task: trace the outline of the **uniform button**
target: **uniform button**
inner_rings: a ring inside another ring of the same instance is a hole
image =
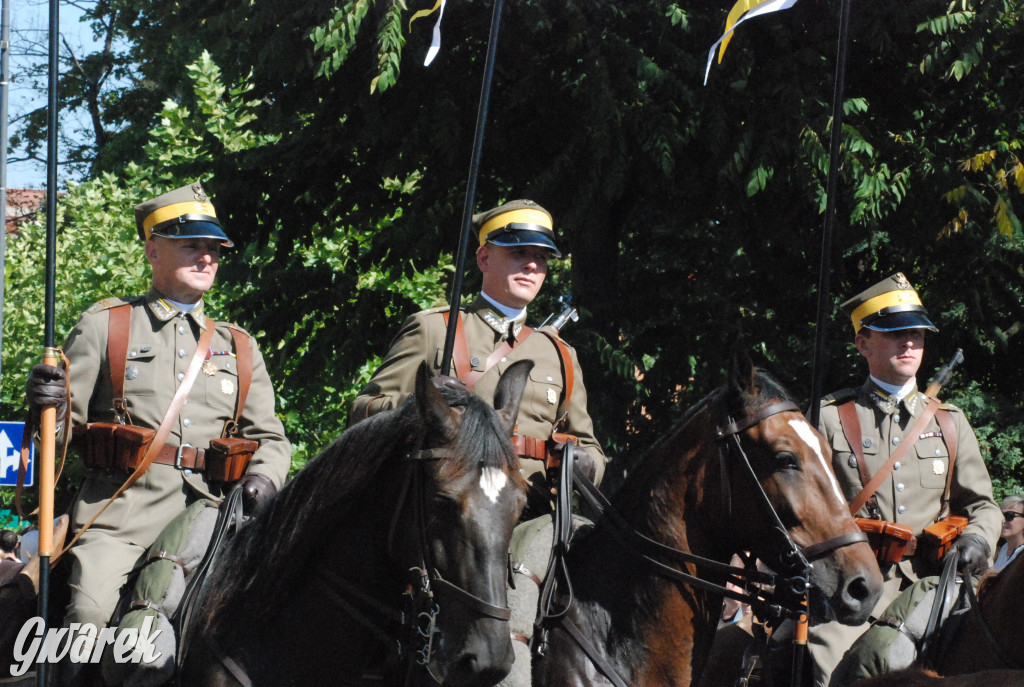
[[[183,421],[183,425],[186,427],[190,427],[191,425],[192,424],[190,419],[186,418]]]
[[[899,412],[893,415],[893,422],[897,424],[899,424],[900,420]]]
[[[553,381],[553,378],[551,376],[547,376],[546,379],[546,381],[551,382]]]
[[[177,375],[177,379],[178,381],[182,381],[185,375],[183,374],[185,373],[178,373]]]
[[[903,492],[906,486],[902,483],[898,483],[896,486],[896,490],[899,492]]]
[[[897,512],[900,514],[901,514],[905,513],[906,509],[906,507],[902,505],[901,505],[897,508]]]
[[[895,461],[893,469],[895,470],[899,470],[901,467],[901,462],[899,461]]]
[[[232,365],[231,362],[226,362],[225,364],[225,368],[227,369],[231,369]]]
[[[187,354],[186,350],[182,348],[177,351],[178,358],[184,358]]]
[[[507,357],[502,357],[500,362],[504,363],[507,362]]]
[[[941,450],[938,448],[936,448],[935,453],[936,457],[937,456],[941,455]]]
[[[863,438],[862,443],[865,448],[869,448],[873,445],[871,444],[873,443],[871,438]]]
[[[180,334],[184,334],[186,330],[185,326],[183,325],[179,325],[178,328],[178,333]]]
[[[900,442],[901,438],[897,436],[892,438],[892,444],[894,445],[898,445]]]
[[[137,356],[137,352],[133,350],[129,353],[129,357],[135,357]]]
[[[480,363],[480,361],[478,357],[475,357],[471,358],[470,363],[472,367],[477,367]]]

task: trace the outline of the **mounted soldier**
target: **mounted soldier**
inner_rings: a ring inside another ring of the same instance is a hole
[[[902,591],[922,577],[937,575],[944,561],[952,557],[963,574],[978,575],[988,567],[1003,517],[993,498],[991,482],[975,434],[960,408],[928,397],[918,389],[916,376],[921,364],[926,332],[937,332],[917,292],[902,273],[897,272],[842,304],[841,308],[851,318],[855,333],[854,345],[868,363],[869,376],[861,386],[838,391],[822,399],[819,428],[833,449],[833,467],[854,515],[862,518],[860,527],[887,544],[879,550],[879,561],[885,580],[885,590],[872,615],[877,618]],[[868,626],[848,627],[834,622],[811,627],[808,649],[813,660],[815,685],[825,685],[844,652]],[[925,546],[935,526],[949,532],[941,548]]]
[[[255,339],[236,325],[215,321],[206,314],[203,295],[214,285],[221,249],[232,245],[200,183],[196,182],[138,205],[135,209],[137,228],[152,270],[152,289],[143,297],[109,298],[93,305],[82,315],[64,346],[69,369],[40,364],[31,371],[26,396],[32,413],[44,407],[58,407],[58,417],[72,424],[87,476],[73,506],[72,527],[77,534],[69,551],[71,600],[65,614],[65,628],[79,622],[83,653],[92,652],[92,639],[111,619],[130,574],[147,562],[146,551],[168,523],[197,500],[219,500],[230,484],[241,481],[247,509],[252,510],[284,482],[290,465],[290,447],[275,411],[274,391]],[[68,684],[85,679],[80,663],[71,661],[61,682]]]
[[[552,217],[546,210],[531,200],[515,200],[472,217],[478,237],[477,264],[482,274],[482,293],[469,305],[460,309],[453,353],[454,375],[482,398],[491,398],[500,375],[515,361],[527,359],[535,362],[520,408],[514,443],[531,490],[524,520],[551,512],[551,489],[547,476],[549,450],[556,445],[574,444],[576,459],[596,484],[603,476],[606,458],[593,432],[593,424],[587,410],[587,394],[575,351],[562,340],[554,327],[543,327],[535,331],[525,324],[529,304],[537,297],[545,279],[549,259],[562,257],[554,241]],[[412,391],[419,362],[426,361],[435,375],[439,374],[450,312],[448,306],[415,313],[404,322],[384,360],[350,408],[350,423],[400,404]]]

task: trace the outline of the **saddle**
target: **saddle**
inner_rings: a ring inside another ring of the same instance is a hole
[[[964,598],[963,579],[955,574],[955,563],[944,570],[944,575],[923,578],[903,591],[872,625],[848,650],[832,675],[831,685],[840,686],[850,684],[860,679],[910,667],[916,663],[927,665],[942,647],[942,636],[949,634],[969,609]]]

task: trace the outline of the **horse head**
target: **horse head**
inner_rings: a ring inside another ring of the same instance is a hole
[[[425,364],[418,371],[414,400],[422,425],[417,450],[411,452],[400,502],[388,532],[388,545],[394,565],[409,571],[417,622],[418,659],[438,682],[446,686],[494,684],[509,672],[513,658],[506,593],[508,549],[512,531],[525,504],[525,483],[518,470],[518,460],[509,440],[532,362],[524,361],[511,365],[498,383],[492,408],[451,377],[431,380]]]
[[[831,449],[817,430],[811,426],[784,389],[768,375],[755,369],[746,351],[738,347],[733,351],[727,384],[721,396],[728,418],[736,418],[718,429],[723,446],[723,470],[731,492],[726,501],[739,545],[780,573],[799,572],[809,564],[810,578],[809,610],[812,620],[836,619],[846,624],[858,624],[865,621],[882,593],[882,578],[874,555],[849,512],[847,504],[831,467]]]

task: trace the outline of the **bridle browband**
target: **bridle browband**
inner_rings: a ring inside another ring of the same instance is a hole
[[[768,405],[737,421],[728,418],[716,431],[720,455],[725,508],[731,511],[731,488],[728,478],[728,457],[739,456],[757,487],[761,502],[770,513],[788,551],[781,556],[790,575],[786,576],[760,571],[754,566],[755,556],[745,556],[743,568],[730,565],[662,544],[636,531],[612,506],[609,500],[574,464],[571,450],[566,450],[561,466],[561,486],[555,517],[555,540],[546,576],[541,591],[541,602],[534,633],[532,650],[543,656],[548,631],[555,626],[561,627],[572,637],[603,675],[617,687],[628,687],[626,683],[603,655],[567,616],[573,601],[573,590],[565,558],[571,527],[571,501],[561,496],[576,487],[579,493],[611,526],[610,531],[625,549],[662,577],[720,596],[732,598],[749,604],[761,618],[797,617],[806,612],[806,598],[810,585],[811,562],[836,549],[867,540],[864,532],[849,533],[806,547],[798,547],[789,535],[760,483],[741,444],[740,434],[781,412],[801,412],[792,401],[780,401]],[[664,561],[686,564],[727,577],[728,581],[746,591],[736,591],[684,571]],[[553,610],[559,575],[566,586],[565,601],[558,610]],[[568,515],[560,515],[561,508],[569,508]]]

